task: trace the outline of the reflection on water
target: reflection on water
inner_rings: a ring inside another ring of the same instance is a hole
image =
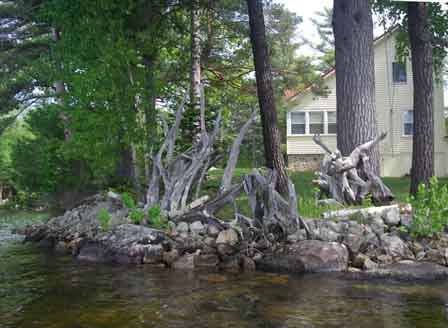
[[[292,276],[255,273],[237,275],[213,273],[185,272],[137,267],[79,264],[67,256],[57,256],[30,245],[24,245],[13,235],[0,227],[0,327],[90,328],[141,327],[366,327],[448,327],[444,304],[448,303],[448,283],[440,282],[429,284],[403,284],[393,283],[348,281],[325,275]]]

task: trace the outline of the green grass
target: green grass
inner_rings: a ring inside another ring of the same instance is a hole
[[[321,213],[334,208],[325,206],[316,207],[314,199],[314,191],[315,187],[312,182],[314,176],[314,172],[297,172],[289,171],[288,173],[295,186],[298,200],[298,209],[301,216],[308,217],[319,217]],[[409,195],[410,183],[410,177],[402,177],[398,178],[386,177],[382,180],[392,191],[395,197],[395,203],[404,203]],[[209,172],[207,181],[204,187],[205,191],[212,195],[217,191],[223,171],[222,169],[217,169]],[[227,206],[217,213],[217,216],[226,219],[232,219],[233,209],[231,206]],[[242,213],[250,214],[245,197],[239,197],[236,202]],[[234,175],[234,181],[237,182],[241,175],[249,173],[252,169],[248,168],[236,168]],[[443,184],[448,184],[448,178],[442,178],[438,180]]]

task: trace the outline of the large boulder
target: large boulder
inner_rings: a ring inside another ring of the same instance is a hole
[[[348,268],[349,253],[347,247],[341,243],[333,242],[326,242],[318,240],[306,240],[290,246],[284,251],[277,253],[271,254],[256,260],[257,269],[266,271],[299,273],[304,272],[321,272],[344,271]]]
[[[385,234],[381,236],[381,246],[386,255],[392,256],[393,258],[408,259],[414,259],[414,256],[412,252],[408,247],[405,242],[396,235]]]
[[[391,264],[366,271],[364,277],[367,276],[371,278],[384,278],[398,280],[425,280],[446,279],[448,276],[448,268],[438,264],[430,262],[417,262],[409,260],[404,260]]]

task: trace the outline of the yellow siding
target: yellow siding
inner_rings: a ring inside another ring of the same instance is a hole
[[[403,136],[402,118],[403,112],[413,108],[413,94],[412,71],[411,62],[407,60],[407,83],[394,83],[392,79],[392,64],[395,60],[395,40],[392,34],[375,43],[375,77],[377,118],[379,131],[388,131],[388,137],[380,146],[380,152],[382,157],[381,170],[383,175],[400,176],[408,173],[411,164],[412,142],[412,137]],[[434,98],[436,171],[437,175],[448,175],[448,139],[443,138],[446,134],[444,125],[443,86],[435,83]],[[328,97],[317,97],[309,93],[302,96],[295,101],[292,111],[303,110],[336,111],[336,82],[335,73],[326,78],[326,84],[330,91]],[[319,154],[324,152],[312,140],[312,136],[295,136],[287,135],[287,154]],[[336,136],[322,136],[323,140],[334,149],[336,145]]]

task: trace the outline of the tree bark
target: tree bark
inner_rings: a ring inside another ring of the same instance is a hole
[[[411,194],[415,194],[420,183],[428,184],[430,179],[434,174],[434,129],[433,106],[433,67],[432,48],[430,40],[430,32],[428,26],[428,10],[427,3],[408,3],[408,29],[411,47],[411,52],[414,90],[413,97],[413,142],[411,180],[411,186],[410,190]]]
[[[200,109],[201,89],[201,48],[199,31],[200,25],[199,0],[192,0],[191,7],[191,71],[190,84],[191,82],[190,91],[190,106],[192,114],[196,117],[199,113]],[[205,118],[200,114],[200,126],[201,132],[205,131]],[[193,131],[195,130],[197,122],[193,122],[194,126]]]
[[[281,150],[281,142],[278,124],[277,115],[272,84],[272,76],[270,62],[265,33],[265,27],[262,2],[261,0],[247,0],[249,15],[250,32],[254,61],[256,77],[258,99],[260,108],[260,113],[262,126],[266,166],[276,171],[278,175],[277,186],[277,190],[285,194],[288,190],[284,159]]]
[[[370,0],[334,0],[333,17],[333,28],[335,43],[336,81],[337,113],[337,146],[345,157],[359,145],[377,137],[377,123],[375,111],[375,86],[373,40],[373,26]],[[377,147],[369,153],[374,173],[379,174],[379,152]]]

